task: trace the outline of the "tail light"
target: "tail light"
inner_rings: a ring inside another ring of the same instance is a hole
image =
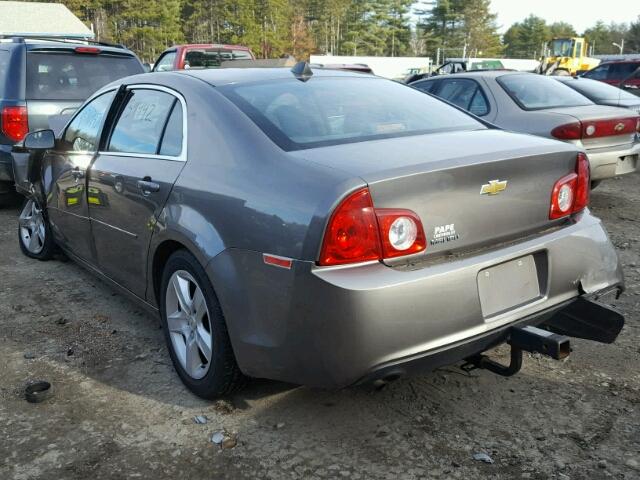
[[[551,135],[556,138],[562,140],[578,140],[582,138],[582,124],[579,122],[573,122],[573,123],[562,125],[555,128],[551,131]]]
[[[556,182],[552,191],[549,219],[557,219],[580,212],[588,205],[590,196],[590,182],[589,165],[588,160],[585,154],[579,153],[577,157],[575,171],[563,177]]]
[[[76,47],[75,50],[76,53],[85,54],[99,54],[101,53],[101,49],[96,47]]]
[[[15,142],[19,142],[25,137],[29,130],[28,123],[27,108],[24,106],[7,106],[2,109],[0,116],[0,125],[2,133],[9,139]]]
[[[401,209],[375,209],[368,188],[363,188],[350,195],[339,204],[330,219],[326,230],[318,264],[323,266],[336,265],[399,257],[425,251],[426,245],[424,230],[420,219],[413,211]]]
[[[579,122],[574,122],[556,127],[551,131],[551,135],[556,138],[562,140],[575,140],[595,138],[629,134],[640,131],[640,118],[636,117],[630,117],[628,118],[623,118],[600,120],[595,120]]]

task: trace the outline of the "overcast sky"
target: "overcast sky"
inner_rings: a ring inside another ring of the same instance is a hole
[[[510,25],[525,18],[531,13],[543,18],[550,23],[557,21],[565,21],[574,25],[578,33],[582,33],[585,29],[591,26],[598,20],[602,20],[607,23],[614,22],[627,22],[635,21],[640,13],[640,0],[634,0],[495,0],[491,0],[493,12],[498,14],[498,22],[501,27],[499,32],[504,33]]]

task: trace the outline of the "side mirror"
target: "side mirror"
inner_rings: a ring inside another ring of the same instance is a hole
[[[28,133],[24,140],[24,148],[31,150],[49,150],[55,148],[55,136],[53,130],[42,130]]]
[[[145,73],[148,73],[152,71],[152,67],[150,63],[146,62],[144,63],[143,64],[143,68]]]

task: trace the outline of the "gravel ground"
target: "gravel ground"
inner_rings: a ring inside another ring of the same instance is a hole
[[[614,346],[573,340],[574,352],[564,363],[528,355],[521,374],[508,380],[480,370],[467,375],[454,365],[419,377],[402,379],[377,392],[365,387],[326,392],[269,381],[253,381],[244,391],[225,402],[204,402],[185,390],[172,368],[157,321],[72,262],[58,260],[44,263],[30,260],[20,254],[16,236],[17,208],[0,210],[0,413],[0,479],[153,479],[183,476],[190,479],[221,478],[350,478],[569,479],[640,478],[640,219],[640,173],[603,183],[593,194],[592,208],[604,221],[625,265],[627,292],[613,304],[627,315],[627,325]],[[26,383],[38,379],[51,380],[55,390],[53,397],[41,404],[28,404],[21,395]],[[238,437],[236,448],[222,449],[209,441],[212,433],[223,430]],[[474,460],[475,453],[485,453],[493,460],[492,464]],[[207,424],[194,424],[195,415],[207,416]],[[494,355],[505,356],[508,350],[501,348]]]

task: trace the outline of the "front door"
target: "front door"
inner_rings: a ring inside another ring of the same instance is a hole
[[[55,150],[47,153],[43,160],[43,185],[47,203],[48,214],[54,238],[57,244],[88,262],[94,263],[86,190],[86,172],[96,154],[100,139],[101,130],[115,94],[115,90],[102,94],[83,107],[70,123]]]
[[[148,247],[157,216],[161,211],[184,164],[186,157],[184,137],[184,102],[169,90],[156,87],[132,87],[128,92],[103,151],[98,154],[89,172],[87,197],[98,266],[102,272],[141,298],[145,298]]]

